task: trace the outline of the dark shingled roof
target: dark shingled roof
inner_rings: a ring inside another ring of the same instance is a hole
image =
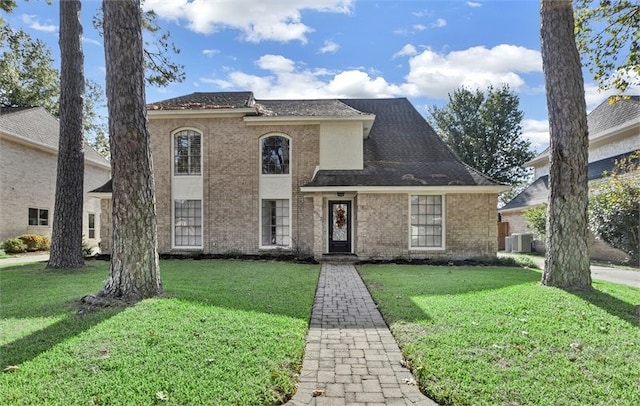
[[[630,96],[627,98],[622,98],[612,103],[608,100],[602,103],[587,115],[589,132],[590,137],[599,134],[606,130],[616,127],[634,119],[640,118],[640,96]]]
[[[111,193],[113,192],[112,179],[111,179],[103,185],[95,189],[90,191],[90,193]]]
[[[523,208],[534,206],[539,204],[546,203],[549,194],[548,181],[548,176],[546,175],[537,179],[523,191],[498,210],[505,210]],[[607,158],[593,162],[588,165],[588,180],[590,181],[602,178],[605,172],[609,173],[615,169],[617,161],[623,158],[631,156],[632,152]]]
[[[376,118],[368,137],[364,142],[364,170],[320,170],[307,186],[314,187],[341,186],[445,186],[449,185],[480,186],[500,185],[461,162],[408,100],[404,98],[395,99],[340,99],[341,102],[363,113],[374,114]]]
[[[149,104],[146,106],[148,110],[175,110],[198,109],[229,109],[250,108],[254,107],[254,100],[253,93],[249,91],[241,92],[224,92],[202,93],[198,92]]]
[[[319,99],[315,100],[256,100],[256,106],[259,110],[260,115],[265,116],[294,116],[317,117],[355,117],[362,116],[366,114],[343,103],[342,101],[334,99]]]

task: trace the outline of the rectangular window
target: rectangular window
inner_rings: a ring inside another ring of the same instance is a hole
[[[95,229],[95,214],[93,213],[88,213],[88,238],[91,239],[95,239],[95,234],[96,236]]]
[[[184,130],[174,134],[174,175],[201,175],[201,135],[193,130]]]
[[[28,208],[28,226],[48,226],[49,222],[49,209]]]
[[[411,248],[443,248],[443,213],[442,196],[422,195],[413,195],[411,198],[411,236]]]
[[[174,245],[177,247],[202,247],[202,204],[201,200],[174,200]]]
[[[289,200],[284,199],[278,200],[262,200],[262,246],[282,246],[286,247],[290,246],[290,233],[289,210]]]

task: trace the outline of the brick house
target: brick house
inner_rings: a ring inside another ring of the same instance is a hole
[[[34,234],[51,236],[54,211],[59,137],[59,121],[42,107],[15,108],[3,106],[0,110],[0,241],[26,234]],[[101,185],[110,178],[110,163],[86,143],[84,151],[85,155],[85,169],[84,190],[89,191]],[[99,242],[100,228],[100,200],[85,195],[83,206],[83,233],[88,246],[97,246]]]
[[[285,250],[312,256],[317,259],[334,254],[354,255],[361,259],[390,258],[441,258],[460,259],[497,255],[497,194],[506,189],[463,163],[457,158],[412,105],[404,98],[392,99],[255,100],[252,92],[225,92],[221,93],[195,93],[147,105],[156,188],[159,252],[164,253],[201,252],[207,254],[243,253],[258,254],[272,250]],[[110,183],[93,191],[93,195],[103,199],[102,231],[110,231]]]
[[[616,165],[616,161],[640,149],[640,96],[632,96],[612,103],[608,100],[602,103],[587,115],[589,134],[588,178],[590,186],[603,179],[604,173],[612,171]],[[546,203],[549,195],[548,183],[549,165],[549,149],[525,164],[534,169],[534,180],[527,188],[498,210],[502,221],[508,223],[509,233],[533,233],[524,219],[523,212],[529,208],[539,206]],[[626,260],[626,255],[590,235],[590,256],[594,259],[621,261]],[[545,251],[544,243],[539,236],[535,236],[534,246],[537,251]]]

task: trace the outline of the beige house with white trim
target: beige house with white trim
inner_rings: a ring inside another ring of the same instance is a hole
[[[53,226],[58,152],[59,126],[58,120],[41,107],[18,108],[4,107],[0,109],[0,241],[26,234],[34,234],[51,236]],[[85,170],[84,191],[89,191],[105,183],[110,177],[110,163],[86,143],[85,148]],[[101,209],[99,199],[88,197],[85,192],[83,207],[83,234],[89,246],[99,245]]]

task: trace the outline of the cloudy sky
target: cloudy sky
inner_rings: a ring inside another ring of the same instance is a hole
[[[548,129],[539,36],[539,1],[533,0],[489,1],[287,0],[146,0],[143,7],[155,10],[163,27],[169,31],[180,52],[175,61],[185,66],[186,79],[183,83],[147,90],[147,103],[194,92],[252,90],[258,99],[272,98],[385,97],[406,97],[427,117],[427,106],[446,104],[449,94],[461,86],[485,89],[490,85],[508,84],[520,97],[520,107],[524,111],[523,134],[539,152],[548,145]],[[50,6],[43,0],[22,1],[12,15],[3,16],[7,23],[47,42],[57,60],[59,52],[57,37],[59,22],[57,0]],[[92,27],[91,20],[100,4],[98,0],[83,0],[85,74],[100,83],[104,82],[104,50],[100,38]],[[599,92],[585,71],[587,108],[592,109],[606,99],[607,95]]]

